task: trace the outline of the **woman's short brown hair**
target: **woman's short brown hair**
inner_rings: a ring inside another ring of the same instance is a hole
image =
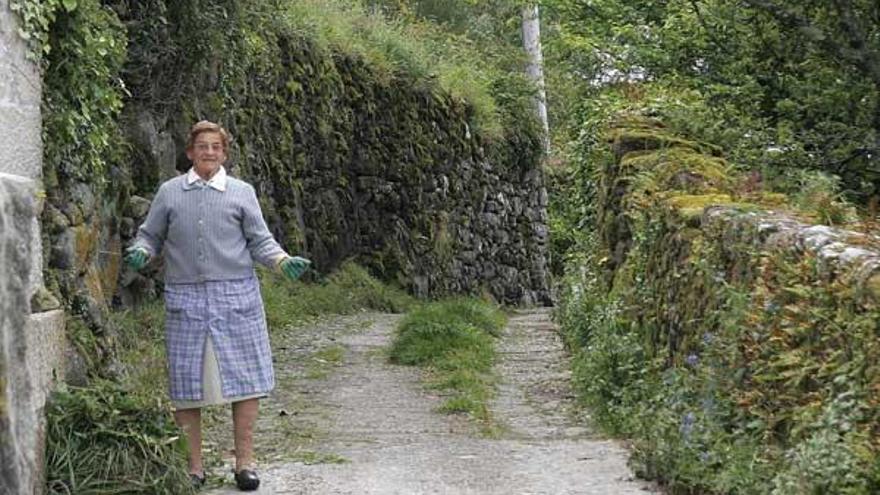
[[[207,132],[215,132],[220,134],[224,150],[224,151],[228,151],[231,138],[228,132],[221,125],[205,120],[203,120],[198,122],[191,127],[186,147],[187,150],[191,150],[198,135]]]

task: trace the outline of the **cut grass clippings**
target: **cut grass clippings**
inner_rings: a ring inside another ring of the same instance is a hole
[[[493,393],[493,377],[491,371],[495,357],[495,341],[507,318],[498,308],[477,299],[456,298],[423,305],[408,313],[400,323],[389,351],[389,359],[396,364],[422,366],[430,371],[428,386],[450,394],[439,409],[447,413],[466,413],[480,422],[487,434],[494,430],[488,402]]]
[[[170,415],[155,401],[150,401],[148,397],[129,393],[117,383],[107,380],[94,380],[88,388],[64,388],[54,393],[47,407],[48,429],[46,452],[46,493],[52,495],[72,494],[87,495],[135,493],[147,493],[161,495],[178,495],[192,492],[186,462],[186,446]]]

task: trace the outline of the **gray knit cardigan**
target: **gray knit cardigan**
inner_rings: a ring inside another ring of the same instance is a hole
[[[225,191],[220,191],[201,182],[187,184],[185,174],[162,183],[156,195],[144,223],[139,227],[133,247],[143,247],[153,257],[161,253],[164,245],[166,283],[194,283],[207,281],[239,279],[254,276],[254,260],[271,268],[278,259],[287,255],[269,231],[265,222],[253,187],[243,181],[228,176]]]

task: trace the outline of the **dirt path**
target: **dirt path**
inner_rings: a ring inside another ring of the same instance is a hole
[[[501,432],[498,438],[484,438],[468,419],[435,413],[442,399],[420,385],[418,369],[387,364],[384,352],[399,316],[375,314],[339,318],[323,323],[303,334],[273,339],[279,382],[278,392],[265,402],[257,434],[264,494],[373,494],[390,495],[447,494],[452,495],[601,494],[618,495],[655,493],[648,483],[632,480],[625,463],[625,452],[612,442],[597,439],[577,416],[568,385],[567,365],[559,341],[546,311],[529,311],[514,314],[499,344],[499,389],[491,410]],[[207,436],[218,438],[211,446],[218,452],[229,448],[220,434],[230,426],[219,419]],[[208,491],[212,494],[238,493],[224,474],[226,486]]]

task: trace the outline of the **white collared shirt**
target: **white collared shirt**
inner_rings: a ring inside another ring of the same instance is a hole
[[[224,167],[222,165],[213,176],[206,182],[195,171],[192,166],[187,173],[186,182],[188,186],[198,182],[201,182],[221,192],[225,192],[227,184],[227,174]]]

